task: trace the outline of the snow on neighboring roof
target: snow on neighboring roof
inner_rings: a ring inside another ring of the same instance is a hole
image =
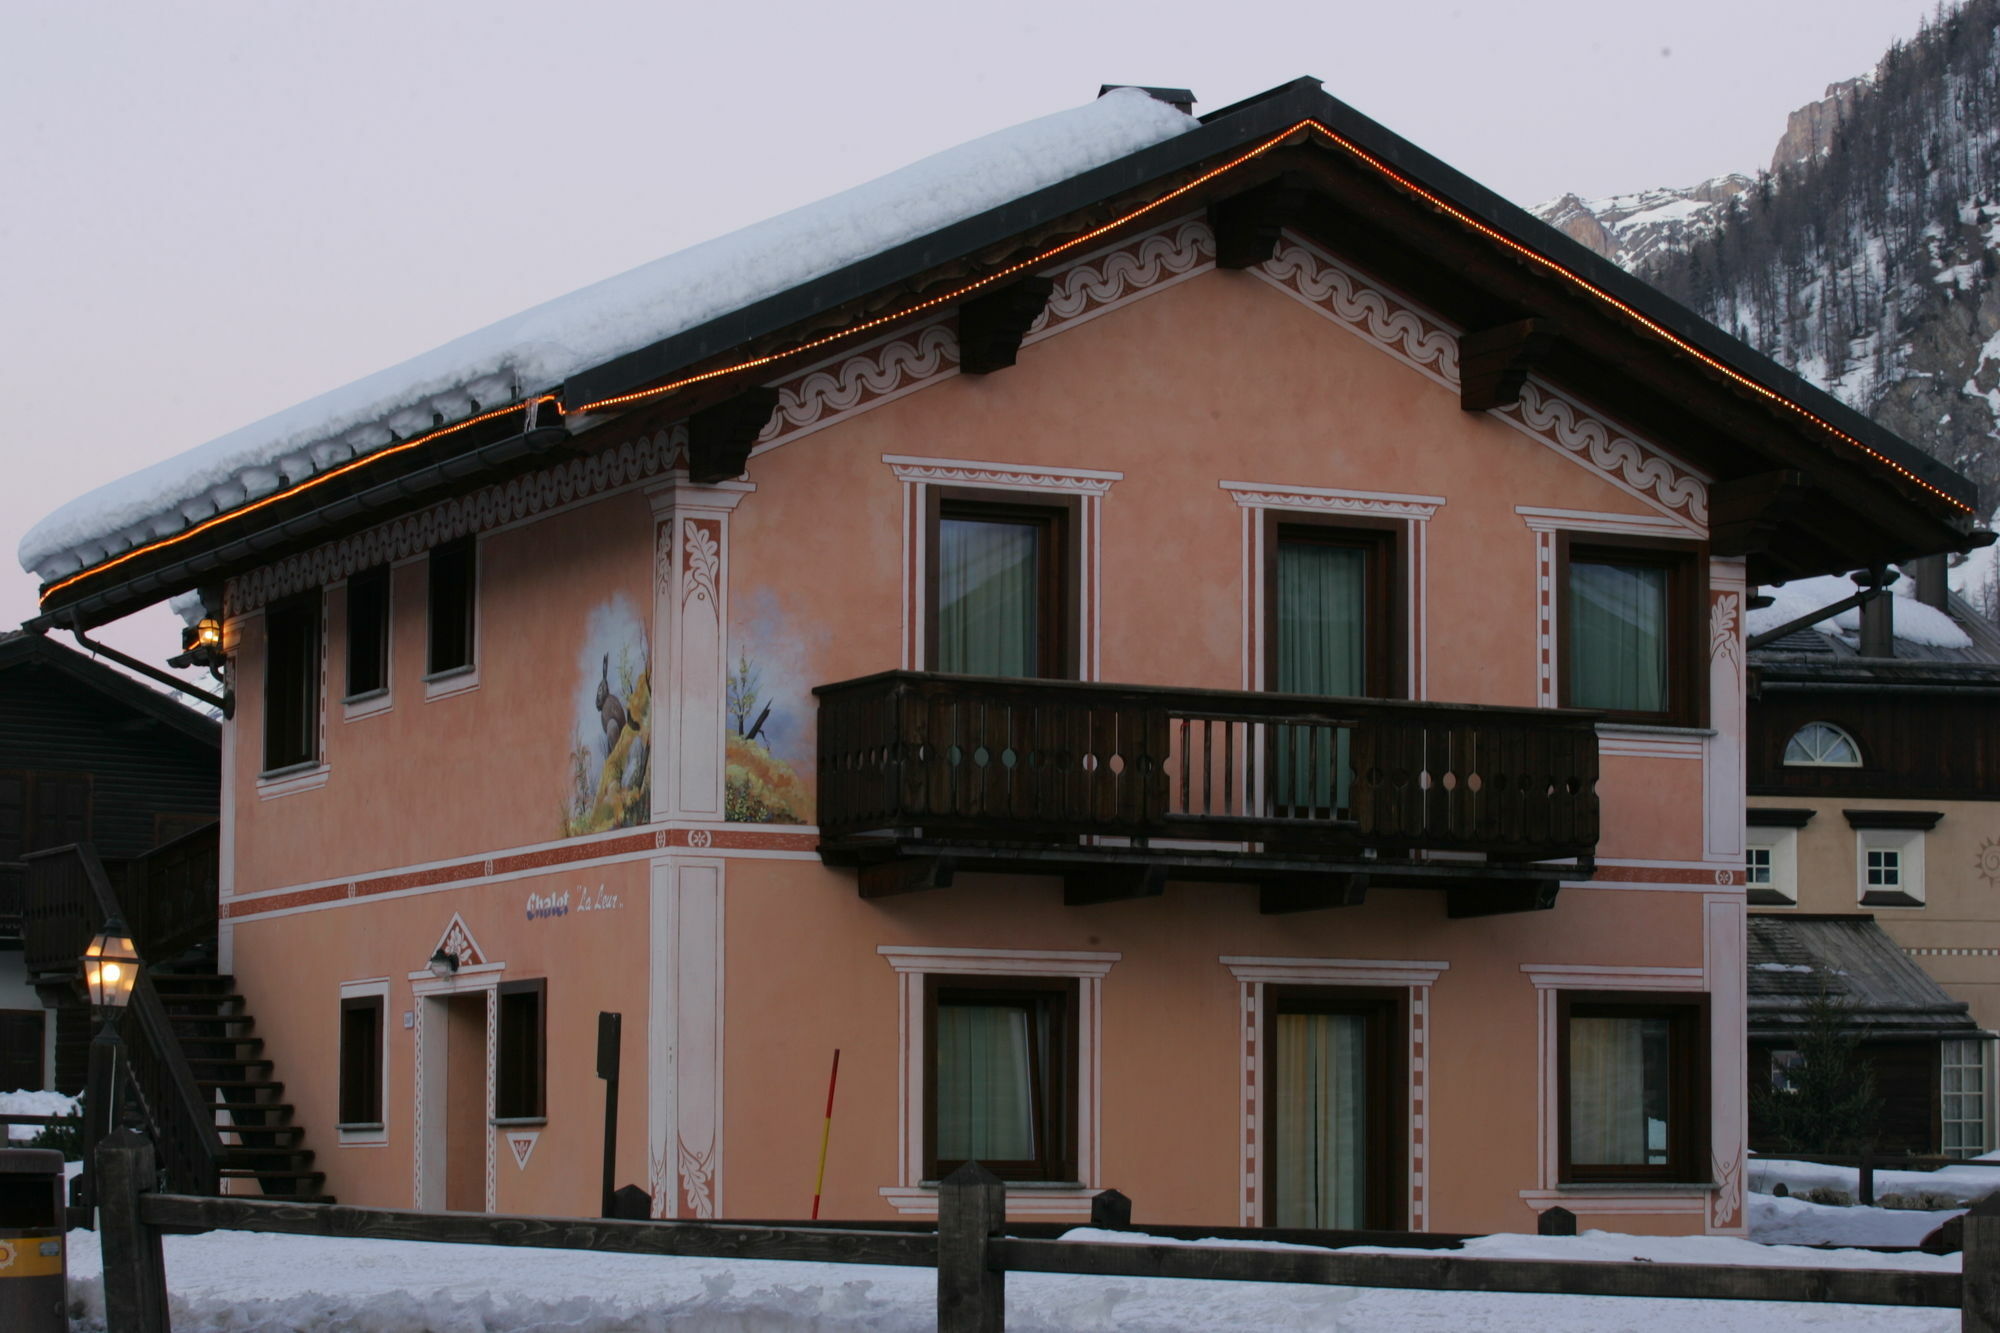
[[[1773,598],[1773,605],[1750,611],[1745,621],[1748,633],[1755,636],[1855,594],[1859,588],[1849,579],[1838,575],[1795,580],[1780,587],[1765,587],[1759,590]],[[1894,609],[1894,631],[1896,638],[1931,648],[1968,648],[1973,641],[1948,614],[1915,600],[1915,579],[1902,576],[1891,588],[1899,600]],[[1852,637],[1859,634],[1860,608],[1851,608],[1836,616],[1819,622],[1812,627],[1826,633]]]
[[[352,459],[429,428],[436,412],[449,422],[469,416],[474,401],[488,408],[557,388],[566,377],[1196,128],[1198,122],[1135,88],[1124,88],[1091,102],[970,141],[852,189],[674,254],[512,316],[396,366],[327,393],[89,492],[51,513],[25,535],[17,551],[22,566],[45,580],[58,578]]]

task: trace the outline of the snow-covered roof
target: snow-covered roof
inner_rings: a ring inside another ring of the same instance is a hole
[[[557,388],[571,375],[662,340],[841,268],[1194,129],[1198,122],[1139,90],[1125,87],[1094,101],[970,141],[852,189],[674,254],[512,316],[402,363],[259,421],[89,492],[51,513],[24,536],[17,551],[22,566],[46,581],[56,579],[430,428],[436,414],[448,421]]]
[[[1854,595],[1858,589],[1852,581],[1835,575],[1793,581],[1784,585],[1759,589],[1774,600],[1771,605],[1749,611],[1745,628],[1753,635],[1770,630]],[[1946,613],[1916,600],[1915,579],[1901,576],[1891,587],[1898,599],[1895,606],[1894,631],[1898,639],[1926,647],[1949,649],[1970,648],[1973,639]],[[1851,642],[1859,636],[1860,608],[1850,608],[1811,627]]]

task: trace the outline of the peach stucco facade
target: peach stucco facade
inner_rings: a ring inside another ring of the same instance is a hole
[[[783,398],[741,481],[695,486],[675,466],[682,425],[605,426],[534,472],[234,580],[226,604],[240,701],[227,732],[222,946],[334,1195],[360,1205],[443,1207],[475,1181],[486,1209],[594,1214],[605,1087],[593,1075],[596,1014],[624,1014],[618,1181],[648,1188],[659,1216],[801,1217],[811,1198],[829,1060],[842,1053],[822,1211],[838,1218],[934,1212],[918,1149],[923,975],[1060,975],[1079,983],[1078,1181],[1012,1192],[1016,1216],[1084,1216],[1095,1189],[1122,1189],[1141,1221],[1235,1223],[1262,1219],[1260,1006],[1275,983],[1389,988],[1407,997],[1408,1135],[1399,1169],[1408,1226],[1447,1231],[1527,1230],[1551,1203],[1618,1230],[1740,1233],[1743,1226],[1742,563],[1705,556],[1705,477],[1619,423],[1535,379],[1513,408],[1462,411],[1450,328],[1295,236],[1254,271],[1218,271],[1206,224],[1190,217],[1071,263],[1011,370],[959,375],[949,319],[911,326],[779,382]],[[1399,694],[1412,699],[1534,707],[1560,702],[1553,561],[1563,535],[1686,542],[1705,557],[1705,727],[1601,729],[1602,835],[1593,879],[1563,889],[1553,910],[1449,920],[1441,893],[1395,888],[1341,909],[1265,917],[1251,887],[1171,882],[1158,898],[1068,908],[1057,879],[973,874],[932,892],[864,901],[851,871],[821,864],[814,825],[815,685],[925,665],[925,497],[936,486],[1074,503],[1078,574],[1069,613],[1083,680],[1244,691],[1264,684],[1263,533],[1289,513],[1391,524],[1404,568]],[[1558,1178],[1554,998],[1565,989],[1705,995],[1707,1171],[1675,1186],[1574,1186]],[[465,1041],[452,1039],[452,1000],[528,978],[547,978],[547,1115],[508,1124],[463,1114]],[[319,761],[262,777],[263,607],[310,587],[325,589]],[[475,669],[426,681],[424,551],[464,534],[478,538]],[[373,986],[386,997],[385,1118],[380,1132],[336,1131],[340,996]],[[391,564],[391,684],[386,696],[344,703],[345,577]],[[463,966],[441,981],[425,963],[450,938]],[[629,729],[604,740],[607,689]]]

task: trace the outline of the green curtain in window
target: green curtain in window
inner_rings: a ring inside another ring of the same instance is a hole
[[[1304,542],[1280,542],[1277,553],[1277,688],[1282,692],[1352,697],[1365,694],[1365,593],[1366,553],[1361,549]],[[1349,787],[1349,737],[1345,729],[1288,726],[1273,728],[1269,740],[1276,758],[1278,814],[1305,817],[1346,807]]]
[[[1352,1014],[1280,1014],[1276,1017],[1276,1067],[1273,1090],[1274,1130],[1273,1199],[1277,1226],[1309,1228],[1357,1228],[1365,1225],[1368,1157],[1366,1147],[1366,1019]]]
[[[1667,1131],[1669,1024],[1665,1019],[1630,1017],[1574,1017],[1569,1024],[1570,1156],[1573,1163],[1596,1165],[1657,1165],[1667,1162]]]
[[[1578,707],[1663,713],[1667,707],[1667,649],[1666,638],[1668,570],[1654,566],[1578,562],[1570,565],[1568,609],[1571,618],[1569,635],[1571,703]]]
[[[945,518],[940,522],[938,583],[938,671],[1016,677],[1038,675],[1037,612],[1039,528],[1031,524]]]
[[[1030,1015],[1024,1006],[939,1004],[936,1009],[936,1156],[942,1161],[1019,1162],[1036,1158],[1032,1106]]]

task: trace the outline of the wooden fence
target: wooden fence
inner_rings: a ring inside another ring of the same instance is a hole
[[[1008,1272],[1290,1283],[1442,1291],[1828,1303],[1960,1309],[1962,1333],[2000,1333],[2000,1202],[1982,1204],[1965,1217],[1963,1273],[1649,1263],[1481,1259],[1428,1250],[1401,1255],[1058,1240],[1041,1228],[1005,1222],[1005,1186],[976,1163],[963,1167],[943,1183],[936,1231],[846,1226],[675,1221],[657,1222],[431,1213],[156,1193],[152,1145],[141,1133],[125,1128],[102,1139],[97,1150],[105,1303],[109,1333],[164,1333],[169,1327],[162,1235],[212,1229],[715,1258],[846,1263],[935,1268],[939,1333],[1002,1333]]]

